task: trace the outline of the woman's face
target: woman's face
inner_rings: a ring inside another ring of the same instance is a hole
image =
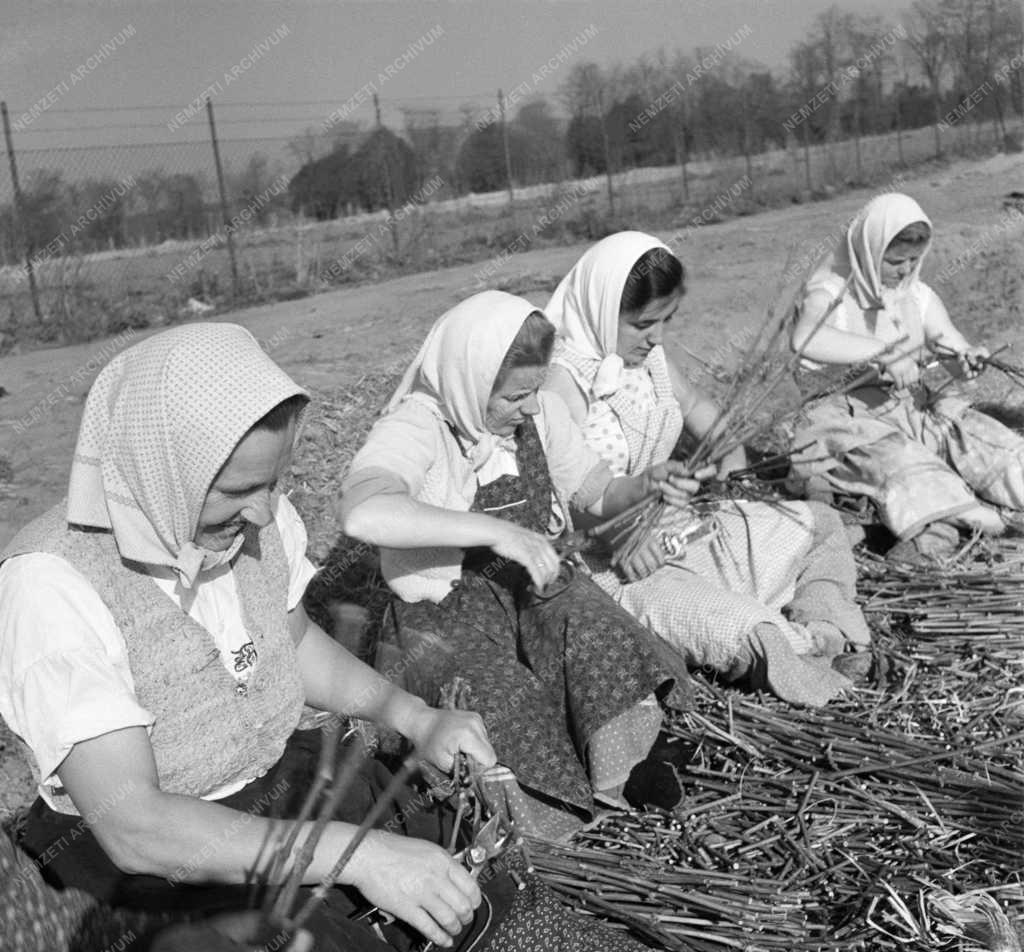
[[[489,432],[501,437],[511,436],[514,432],[527,418],[539,412],[538,390],[545,380],[548,369],[547,365],[518,367],[512,370],[506,377],[501,386],[492,391],[486,409],[485,424]]]
[[[662,344],[664,324],[676,311],[683,295],[682,289],[678,289],[672,294],[652,300],[640,311],[620,311],[616,351],[627,367],[640,366],[654,347]]]
[[[924,249],[924,245],[916,247],[898,244],[889,247],[883,255],[881,266],[880,277],[883,287],[893,289],[900,287],[906,279],[913,271],[921,257]]]
[[[293,419],[284,430],[277,432],[261,428],[250,431],[239,443],[216,477],[204,501],[194,539],[195,544],[210,551],[223,551],[230,548],[247,523],[259,527],[267,525],[273,517],[271,495],[280,476],[286,469],[290,461],[296,426]]]

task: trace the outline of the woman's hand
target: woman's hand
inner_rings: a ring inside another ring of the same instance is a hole
[[[920,366],[915,356],[903,356],[882,362],[883,377],[889,380],[899,389],[906,389],[917,383],[920,378]]]
[[[653,466],[642,474],[645,495],[656,491],[660,492],[665,501],[678,508],[686,508],[691,498],[700,490],[700,483],[715,476],[715,468],[712,464],[690,475],[687,463],[670,460]]]
[[[496,764],[496,754],[489,741],[483,721],[479,714],[469,711],[427,708],[409,729],[408,738],[416,747],[420,755],[441,770],[447,772],[452,769],[455,754],[461,752],[473,758],[486,768]]]
[[[961,352],[957,356],[964,375],[968,379],[972,379],[978,376],[984,368],[984,360],[991,356],[989,350],[983,346],[972,346]]]
[[[409,924],[430,940],[445,947],[472,921],[473,911],[481,902],[481,893],[476,882],[465,869],[440,847],[421,839],[396,835],[380,831],[370,831],[352,856],[345,877],[355,885],[369,902]]]
[[[621,563],[619,567],[623,576],[627,582],[635,582],[648,576],[665,564],[668,557],[663,541],[663,533],[657,530],[633,555],[628,561]]]
[[[552,545],[544,536],[505,521],[495,519],[498,524],[496,537],[490,542],[490,547],[497,555],[516,562],[524,567],[530,576],[536,591],[543,591],[558,575],[560,560]]]

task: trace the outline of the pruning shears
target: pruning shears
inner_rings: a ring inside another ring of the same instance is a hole
[[[491,860],[499,857],[515,844],[515,831],[513,825],[505,822],[500,814],[494,813],[483,825],[478,828],[471,843],[452,857],[464,865],[472,878],[477,879]],[[422,948],[421,952],[433,952],[436,946],[433,941],[428,941]]]
[[[472,877],[476,878],[485,867],[489,861],[502,855],[513,844],[514,830],[511,825],[504,824],[500,814],[494,814],[478,830],[471,844],[454,857],[464,863]]]

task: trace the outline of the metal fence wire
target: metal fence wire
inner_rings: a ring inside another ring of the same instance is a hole
[[[1003,145],[993,125],[964,121],[944,128],[938,141],[933,127],[804,147],[797,129],[788,148],[748,156],[692,156],[681,166],[635,168],[594,179],[566,181],[474,195],[460,195],[442,175],[426,176],[408,206],[367,213],[315,220],[295,211],[288,187],[303,164],[282,138],[244,139],[218,137],[212,101],[206,101],[208,134],[204,141],[144,145],[78,146],[45,149],[19,147],[5,105],[3,115],[9,177],[0,176],[0,355],[22,340],[37,343],[67,342],[172,322],[187,314],[201,313],[213,303],[274,300],[302,295],[381,273],[380,261],[405,257],[405,266],[436,267],[450,261],[492,257],[495,247],[524,250],[522,221],[573,217],[576,223],[567,238],[585,240],[624,223],[665,225],[665,209],[679,209],[673,227],[713,222],[724,205],[738,200],[763,206],[828,192],[851,184],[883,181],[934,156],[937,142],[944,156],[984,152]],[[448,258],[438,252],[444,222],[455,222],[459,243]],[[352,131],[353,145],[369,133]]]

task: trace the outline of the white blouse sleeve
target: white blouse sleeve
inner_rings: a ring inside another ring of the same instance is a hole
[[[588,445],[583,433],[572,419],[569,411],[561,397],[549,391],[542,391],[538,395],[541,408],[538,430],[543,442],[550,475],[556,489],[580,508],[586,508],[598,499],[613,477],[605,461]]]
[[[340,514],[343,520],[354,508],[367,499],[382,493],[406,493],[415,498],[422,488],[428,472],[440,456],[438,429],[443,425],[430,411],[410,398],[375,422],[362,446],[353,459],[341,486]]]
[[[0,567],[0,715],[33,752],[41,784],[56,784],[54,774],[74,744],[123,728],[152,725],[154,718],[137,700],[123,638],[105,604],[85,578],[65,560],[49,554],[35,553],[11,558]]]
[[[287,610],[292,611],[301,601],[307,587],[317,570],[306,555],[308,543],[307,531],[301,518],[292,503],[284,494],[278,496],[275,518],[289,566],[290,575]]]

